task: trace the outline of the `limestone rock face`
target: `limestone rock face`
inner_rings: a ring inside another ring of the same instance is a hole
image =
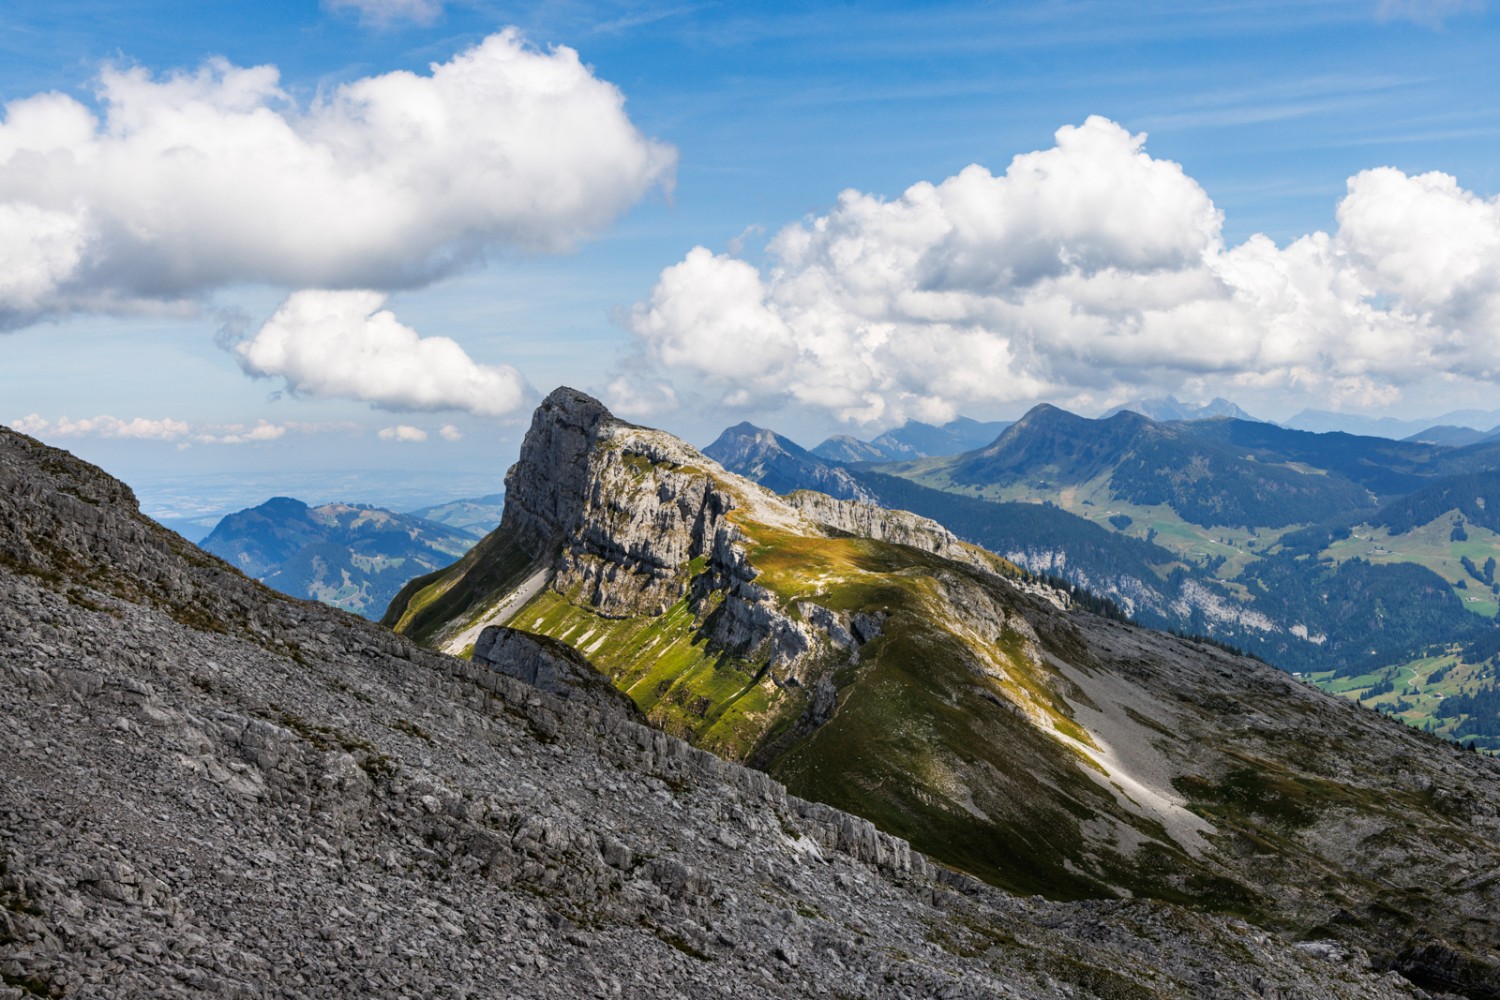
[[[570,536],[577,529],[585,512],[577,500],[587,495],[586,457],[592,451],[600,424],[611,417],[604,405],[583,393],[563,387],[553,391],[536,410],[519,460],[506,474],[506,499],[501,528],[537,557]]]
[[[554,590],[585,602],[606,616],[661,615],[683,598],[722,594],[725,602],[712,628],[715,642],[741,652],[763,648],[777,667],[787,669],[814,647],[812,629],[786,615],[755,580],[757,573],[745,553],[743,532],[727,516],[750,500],[784,519],[798,516],[770,493],[745,483],[740,492],[726,488],[718,465],[672,436],[614,419],[599,402],[573,389],[554,390],[537,411],[518,460],[507,475],[506,512],[500,531],[511,531],[538,558],[555,560]],[[697,594],[689,594],[690,571],[699,575]]]
[[[815,491],[799,490],[786,496],[787,502],[810,519],[842,532],[902,545],[992,572],[995,566],[994,561],[975,548],[964,544],[950,531],[935,521],[909,512],[884,508],[870,502],[838,499]]]

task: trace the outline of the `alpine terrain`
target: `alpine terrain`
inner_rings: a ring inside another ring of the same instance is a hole
[[[976,724],[1007,739],[1037,777],[1014,790],[1078,810],[1031,831],[1033,857],[1072,828],[1102,856],[1135,843],[1160,880],[1175,870],[1185,901],[1227,847],[1273,876],[1303,864],[1292,906],[1175,904],[1138,897],[1061,902],[1010,895],[933,861],[863,819],[788,793],[782,784],[641,724],[635,710],[558,642],[500,629],[480,635],[474,663],[431,652],[353,616],[273,592],[141,515],[128,487],[66,453],[0,428],[0,997],[41,997],[1136,997],[1416,998],[1450,991],[1489,997],[1495,781],[1490,767],[1229,658],[1051,609],[915,521],[877,519],[960,557],[828,530],[703,463],[697,472],[666,464],[692,455],[666,438],[609,421],[594,404],[565,392],[539,414],[536,447],[574,458],[549,488],[528,465],[512,476],[523,502],[507,501],[512,544],[561,553],[549,526],[580,511],[580,477],[603,473],[666,490],[643,509],[670,542],[678,511],[716,544],[686,561],[719,574],[759,551],[765,584],[867,577],[872,589],[793,620],[780,597],[741,577],[725,584],[719,606],[746,612],[741,628],[779,627],[786,644],[773,676],[815,682],[813,661],[790,653],[800,635],[875,682],[892,707],[865,758],[910,749],[927,724],[960,727],[961,688],[982,689],[992,711]],[[565,548],[575,600],[606,602],[621,622],[653,617],[677,585],[658,562],[623,563],[608,534],[590,529]],[[978,633],[917,624],[914,613],[947,589],[1005,611]],[[1184,812],[1153,766],[1180,769],[1175,721],[1193,727],[1220,721],[1183,794],[1203,814]],[[858,713],[836,675],[828,734]],[[965,794],[933,771],[920,775],[935,805]],[[873,802],[872,770],[850,754],[849,782]],[[1006,629],[985,674],[967,652]],[[1181,698],[1153,693],[1165,673],[1183,684]],[[1132,745],[1114,695],[1141,721]],[[984,848],[997,872],[1008,850],[1000,840]],[[1273,746],[1300,740],[1294,769]],[[866,613],[842,650],[831,638]],[[1346,880],[1353,854],[1370,880]],[[999,809],[982,787],[971,809]],[[761,549],[730,518],[758,527]],[[1223,774],[1228,745],[1246,756]]]
[[[427,645],[486,663],[501,626],[569,645],[575,660],[603,671],[655,726],[717,754],[764,770],[795,794],[862,816],[941,863],[1013,892],[1057,899],[1154,899],[1348,952],[1362,948],[1374,965],[1422,986],[1473,996],[1500,996],[1494,926],[1500,765],[1321,692],[1255,660],[1088,613],[1006,561],[913,514],[804,491],[781,497],[732,473],[670,435],[621,422],[584,394],[559,388],[537,410],[517,464],[508,472],[502,525],[453,567],[409,584],[384,621]]]

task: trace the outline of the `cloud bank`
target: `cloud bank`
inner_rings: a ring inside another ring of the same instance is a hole
[[[1384,402],[1404,384],[1437,374],[1487,380],[1500,372],[1500,203],[1465,192],[1451,176],[1375,169],[1350,177],[1334,235],[1316,232],[1281,248],[1260,234],[1229,248],[1222,238],[1222,213],[1180,165],[1148,155],[1144,139],[1101,117],[1058,130],[1054,148],[1016,156],[1002,176],[975,164],[940,183],[917,183],[894,201],[846,190],[829,213],[785,227],[769,242],[764,266],[699,247],[662,272],[649,298],[633,307],[627,320],[647,363],[660,373],[716,387],[727,405],[802,404],[852,422],[887,425],[909,418],[941,422],[968,404],[1104,398],[1140,387],[1174,388],[1196,379],[1258,387],[1292,386],[1331,398]]]
[[[282,90],[274,66],[243,68],[215,59],[196,71],[157,78],[140,68],[107,68],[98,79],[99,114],[65,94],[45,93],[8,103],[0,127],[0,330],[76,311],[130,312],[178,304],[232,282],[263,282],[290,288],[395,288],[421,285],[474,261],[490,249],[562,251],[597,233],[652,188],[670,185],[676,151],[641,135],[625,114],[621,91],[594,76],[568,47],[540,52],[508,29],[422,74],[400,71],[347,82],[303,107]]]
[[[194,425],[174,418],[134,418],[127,420],[109,415],[77,419],[62,416],[53,421],[34,413],[9,422],[9,426],[20,432],[46,439],[86,437],[178,442],[181,447],[193,443],[230,445],[267,442],[281,439],[289,432],[312,433],[355,430],[354,425],[344,424],[327,425],[292,422],[272,423],[261,418],[254,426],[240,423]]]
[[[503,416],[520,408],[534,395],[519,372],[509,365],[492,366],[476,363],[455,340],[439,336],[423,338],[384,307],[386,296],[381,292],[306,290],[292,294],[254,335],[232,347],[243,369],[251,375],[284,378],[287,390],[297,396],[357,399],[389,410],[422,411],[460,410],[479,416]]]

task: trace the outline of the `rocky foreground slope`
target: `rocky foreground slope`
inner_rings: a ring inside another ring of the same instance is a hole
[[[761,997],[1417,997],[1425,994],[1395,975],[1367,972],[1361,951],[1325,943],[1294,946],[1240,921],[1146,901],[1059,904],[1010,896],[938,867],[859,819],[791,796],[776,782],[645,727],[607,699],[559,698],[485,667],[425,651],[354,616],[277,595],[141,517],[128,487],[64,453],[0,428],[0,997]],[[518,637],[499,665],[535,664],[550,648]]]
[[[669,435],[617,421],[594,399],[563,388],[542,403],[507,485],[506,513],[499,530],[448,571],[412,583],[386,621],[430,644],[483,659],[497,622],[546,635],[608,675],[654,723],[703,747],[764,769],[794,793],[857,813],[944,863],[1014,891],[1071,899],[1149,897],[1206,912],[1242,916],[1266,930],[1368,950],[1374,963],[1426,986],[1482,997],[1500,996],[1495,915],[1500,909],[1500,792],[1495,764],[1317,692],[1260,663],[1207,646],[1065,609],[1056,595],[923,518],[809,493],[780,498],[736,476]]]

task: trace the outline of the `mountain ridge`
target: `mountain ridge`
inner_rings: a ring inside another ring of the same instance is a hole
[[[1173,396],[1139,399],[1114,407],[1099,415],[1102,420],[1122,411],[1131,411],[1148,417],[1159,422],[1176,420],[1193,421],[1225,417],[1250,421],[1258,420],[1232,402],[1222,397],[1217,397],[1205,404],[1184,403]]]
[[[834,435],[810,450],[810,454],[818,458],[844,464],[871,461],[894,461],[953,454],[975,449],[989,443],[1009,426],[1009,421],[982,422],[961,416],[941,426],[910,420],[899,427],[886,431],[869,441],[862,441],[847,435]]]

